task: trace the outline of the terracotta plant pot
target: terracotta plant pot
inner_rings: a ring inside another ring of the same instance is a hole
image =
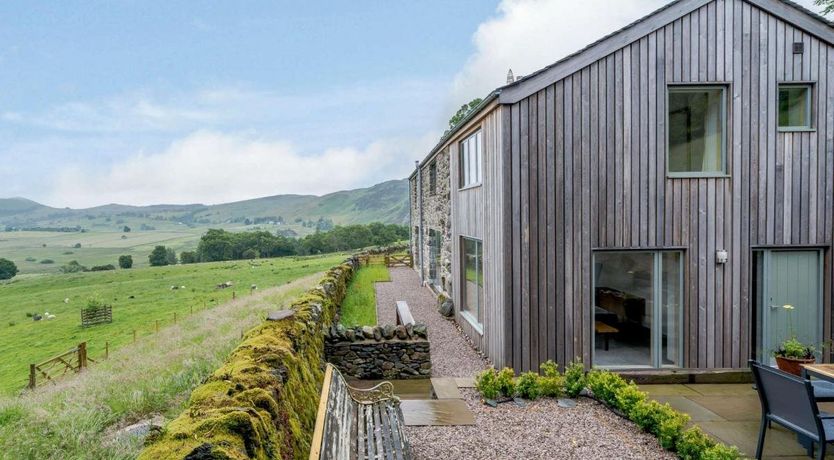
[[[778,368],[783,371],[797,376],[801,376],[802,364],[811,364],[815,362],[815,358],[791,358],[779,356],[775,357],[777,364]]]

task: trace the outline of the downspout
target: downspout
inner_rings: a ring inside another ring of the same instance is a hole
[[[417,194],[419,215],[418,232],[418,240],[419,264],[421,282],[425,282],[424,276],[423,257],[423,236],[424,230],[423,193],[422,174],[419,161],[415,161],[417,184]]]

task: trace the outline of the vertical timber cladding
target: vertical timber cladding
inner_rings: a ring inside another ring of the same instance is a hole
[[[718,0],[708,3],[545,88],[513,104],[502,107],[507,167],[504,183],[507,202],[507,295],[509,339],[505,353],[508,363],[520,370],[536,369],[540,362],[552,358],[562,365],[577,357],[588,363],[591,357],[592,249],[679,248],[684,252],[684,366],[691,368],[744,368],[751,351],[751,250],[761,246],[824,246],[824,339],[831,338],[832,239],[834,195],[834,88],[829,82],[829,70],[834,71],[834,47],[744,0]],[[666,178],[666,83],[725,83],[727,107],[725,156],[727,177],[699,178]],[[813,130],[806,132],[778,132],[776,116],[777,82],[814,81]],[[716,264],[715,252],[723,248],[731,254],[726,264]],[[792,54],[793,42],[804,42],[804,54]]]
[[[456,320],[463,330],[497,367],[509,364],[509,358],[505,353],[505,344],[509,344],[505,328],[505,306],[504,287],[505,273],[504,248],[506,243],[504,236],[504,179],[505,175],[501,115],[507,108],[497,107],[484,110],[483,116],[474,120],[454,137],[448,146],[451,160],[451,173],[452,195],[452,275],[456,286],[460,286],[463,275],[461,236],[479,239],[483,242],[483,264],[484,276],[483,335],[460,312],[462,301],[462,288],[454,289],[453,297],[456,308]],[[461,190],[459,184],[460,159],[458,143],[479,128],[482,133],[482,185]]]

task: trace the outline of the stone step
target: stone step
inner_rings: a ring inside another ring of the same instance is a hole
[[[445,400],[405,400],[401,401],[401,406],[406,426],[450,426],[475,425],[474,415],[467,405],[465,401],[458,399],[447,399]]]
[[[432,378],[431,381],[434,397],[439,400],[448,399],[461,399],[461,395],[455,378]]]

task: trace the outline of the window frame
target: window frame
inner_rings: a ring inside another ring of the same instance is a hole
[[[673,179],[698,178],[729,178],[730,176],[727,171],[728,163],[728,121],[730,117],[728,100],[727,96],[730,84],[726,82],[676,82],[667,84],[666,90],[665,127],[665,134],[666,140],[665,144],[666,152],[665,166],[667,178]],[[672,92],[698,92],[707,89],[721,89],[721,114],[722,118],[721,153],[721,169],[716,171],[669,171],[671,150],[670,141],[670,128],[669,97]]]
[[[483,179],[483,131],[479,126],[462,139],[457,144],[458,150],[457,154],[458,164],[458,190],[463,190],[477,187],[482,185]],[[464,146],[471,138],[475,138],[476,152],[476,161],[474,165],[465,161],[464,156]],[[468,183],[464,182],[467,175],[467,169],[469,173],[474,173],[477,179],[476,181]]]
[[[437,161],[435,158],[429,165],[429,195],[431,196],[436,195],[437,189]]]
[[[790,132],[816,132],[816,126],[814,117],[815,99],[815,91],[816,81],[779,81],[777,85],[775,106],[776,110],[776,124],[777,132],[789,133]],[[806,99],[807,100],[806,115],[808,122],[808,126],[780,126],[779,122],[780,114],[779,100],[780,98],[780,90],[784,87],[803,87],[808,89]]]
[[[460,291],[461,297],[461,302],[458,310],[460,315],[481,335],[483,335],[483,323],[478,321],[478,316],[483,314],[485,308],[477,297],[476,299],[477,308],[473,315],[466,305],[466,258],[465,241],[469,240],[480,245],[480,271],[481,289],[485,289],[483,285],[484,273],[483,243],[482,239],[464,235],[460,235],[459,239],[460,249],[460,273],[461,287]],[[484,290],[483,296],[485,301],[486,299]]]
[[[636,249],[632,248],[596,248],[592,250],[591,267],[595,267],[597,254],[616,254],[637,253],[652,254],[653,275],[652,286],[653,294],[652,317],[661,319],[659,329],[652,323],[650,351],[652,364],[648,365],[600,366],[596,365],[595,294],[597,286],[597,278],[596,271],[592,269],[591,278],[591,316],[595,320],[590,324],[591,348],[591,367],[595,369],[612,370],[619,371],[637,369],[641,370],[646,369],[659,370],[682,369],[686,367],[686,355],[684,350],[687,345],[687,335],[689,325],[684,322],[684,315],[688,308],[687,287],[685,283],[685,271],[688,263],[686,247],[649,247]],[[676,312],[678,318],[677,331],[680,342],[677,350],[679,366],[662,364],[662,359],[658,352],[662,350],[662,298],[655,297],[660,293],[662,297],[662,260],[664,253],[675,253],[679,255],[678,266],[678,282],[681,298],[681,302]]]

